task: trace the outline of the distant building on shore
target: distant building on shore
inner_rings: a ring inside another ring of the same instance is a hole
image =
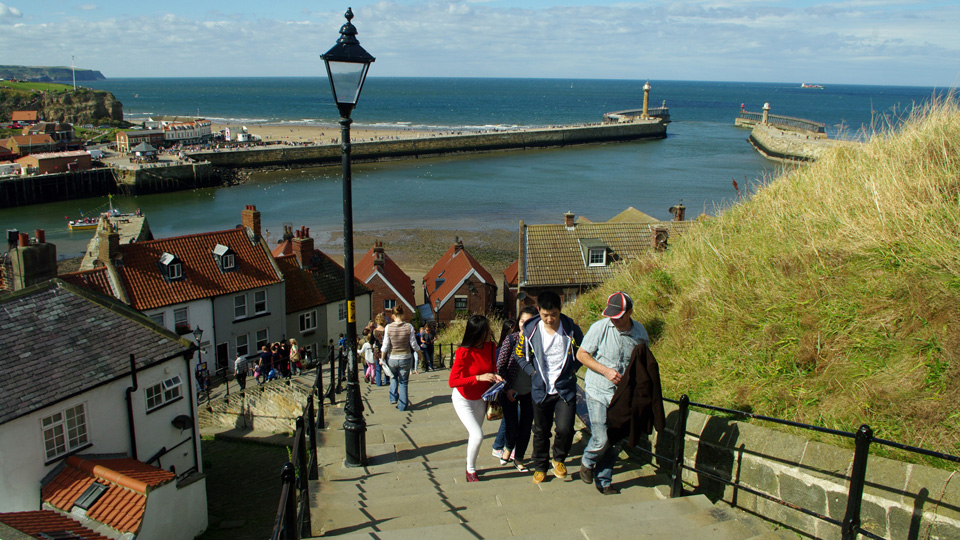
[[[26,172],[37,174],[45,174],[86,170],[90,168],[92,159],[89,152],[80,150],[73,151],[31,154],[16,160]]]
[[[162,129],[164,136],[164,143],[168,145],[183,144],[195,144],[204,142],[212,138],[212,125],[211,121],[204,119],[195,119],[197,120],[186,122],[169,122],[165,121],[161,122]]]
[[[142,143],[146,143],[154,147],[160,147],[164,142],[164,130],[132,130],[130,131],[118,131],[116,135],[116,144],[118,152],[125,153],[129,153],[131,149]]]
[[[30,154],[37,153],[48,153],[56,151],[56,143],[53,138],[46,134],[38,135],[15,135],[4,140],[0,140],[0,143],[7,148],[17,157],[23,157]]]

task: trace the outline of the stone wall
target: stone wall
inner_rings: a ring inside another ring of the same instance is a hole
[[[296,429],[296,418],[301,415],[310,394],[310,388],[290,380],[278,380],[259,385],[249,376],[246,390],[242,392],[237,391],[199,406],[198,423],[200,428],[215,427],[224,427],[275,433],[293,433]]]
[[[854,449],[840,447],[813,441],[756,424],[740,422],[690,411],[685,438],[685,466],[697,468],[840,521],[844,519]],[[862,527],[880,537],[892,539],[960,539],[960,476],[957,472],[901,462],[877,456],[878,445],[872,444],[866,472],[866,482],[861,513]],[[686,489],[706,494],[713,500],[722,499],[728,503],[815,538],[829,539],[840,538],[839,527],[685,469],[682,477]],[[661,456],[672,456],[678,413],[674,405],[667,403],[667,428],[663,434],[650,436],[654,451]],[[660,463],[664,467],[669,470],[669,463]]]
[[[748,140],[757,150],[767,158],[779,161],[798,162],[814,161],[839,144],[856,144],[852,142],[821,138],[814,135],[796,131],[786,131],[770,126],[757,125],[753,129]]]
[[[123,190],[130,194],[138,195],[192,189],[217,185],[221,182],[210,163],[197,163],[193,164],[153,166],[148,165],[141,168],[131,169],[115,169],[119,184]]]
[[[657,120],[633,123],[583,126],[495,133],[469,134],[369,142],[356,142],[351,144],[351,155],[353,163],[433,156],[564,146],[603,142],[666,138],[666,125]],[[324,165],[339,165],[341,161],[341,147],[337,144],[308,146],[290,146],[282,145],[262,146],[241,150],[207,151],[190,153],[191,158],[208,161],[217,167],[237,168],[252,167],[285,166],[301,164]]]

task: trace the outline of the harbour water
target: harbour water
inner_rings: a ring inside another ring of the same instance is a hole
[[[630,205],[661,219],[669,219],[668,207],[682,199],[691,218],[702,212],[712,214],[736,200],[732,179],[745,191],[777,172],[779,166],[760,157],[746,141],[748,132],[732,127],[742,102],[751,111],[770,101],[773,112],[825,122],[831,135],[852,136],[874,124],[895,123],[913,106],[931,99],[933,88],[862,86],[827,86],[825,90],[801,89],[799,84],[652,81],[652,105],[666,100],[673,121],[664,140],[356,165],[353,172],[355,229],[364,230],[395,228],[482,229],[515,229],[520,218],[530,223],[556,222],[568,210],[596,221],[608,219]],[[354,114],[355,125],[468,130],[597,122],[604,112],[641,107],[643,81],[387,78],[371,77]],[[162,237],[231,228],[238,224],[243,205],[255,204],[262,213],[263,227],[278,234],[284,224],[310,227],[316,237],[342,230],[340,170],[337,166],[257,174],[244,185],[144,196],[114,198],[114,205],[128,212],[138,208],[147,216],[155,236]],[[333,125],[336,119],[325,78],[278,79],[114,79],[88,84],[112,91],[124,104],[125,117],[132,121],[156,114],[206,117],[222,123],[288,122]],[[107,201],[88,199],[0,210],[0,229],[46,229],[47,240],[56,243],[61,257],[80,254],[91,233],[67,231],[64,217],[98,211]]]

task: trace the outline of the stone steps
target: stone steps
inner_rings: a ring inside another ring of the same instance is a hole
[[[386,389],[361,384],[367,423],[367,467],[344,468],[342,415],[328,413],[329,427],[323,431],[318,456],[321,467],[320,480],[311,484],[311,519],[316,537],[392,540],[507,538],[538,540],[674,539],[681,540],[781,540],[792,537],[772,530],[766,523],[728,507],[715,505],[702,495],[667,499],[668,479],[654,467],[620,459],[615,470],[614,484],[622,490],[620,495],[604,496],[579,480],[579,458],[584,442],[575,443],[568,461],[568,482],[548,474],[546,483],[532,484],[532,473],[521,473],[511,466],[501,466],[489,451],[498,423],[488,421],[484,426],[485,438],[477,465],[482,481],[473,483],[465,481],[466,432],[450,405],[445,371],[433,377],[414,376],[411,383],[412,411],[399,412],[387,402]]]

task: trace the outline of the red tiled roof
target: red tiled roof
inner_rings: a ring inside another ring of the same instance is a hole
[[[54,144],[55,142],[50,135],[44,134],[38,135],[15,135],[10,137],[9,139],[15,141],[20,146],[26,146],[42,144]]]
[[[384,251],[384,261],[383,270],[380,274],[385,281],[404,299],[410,309],[417,308],[411,284],[411,279]],[[374,248],[371,248],[355,265],[354,275],[361,281],[368,284],[377,271],[374,261]]]
[[[139,531],[149,489],[173,481],[177,474],[128,458],[90,460],[72,456],[67,458],[64,469],[42,488],[41,494],[44,501],[65,512],[70,512],[77,498],[95,481],[108,487],[107,491],[87,510],[87,517],[105,524],[120,532],[135,532]]]
[[[293,242],[289,239],[285,239],[277,245],[271,252],[275,258],[293,254]]]
[[[504,275],[506,283],[511,286],[515,286],[518,285],[518,268],[519,258],[509,265],[504,271]]]
[[[109,297],[115,297],[110,281],[109,273],[106,267],[101,267],[90,270],[74,272],[60,275],[59,278],[67,282],[96,292]]]
[[[11,117],[11,121],[38,121],[38,111],[33,111],[13,111]]]
[[[286,300],[286,309],[288,314],[297,312],[308,308],[327,303],[323,295],[320,291],[311,273],[300,268],[299,262],[294,254],[279,256],[275,259],[285,280]]]
[[[121,245],[119,249],[122,256],[122,263],[116,268],[132,307],[142,310],[237,292],[278,283],[282,280],[271,262],[271,257],[260,243],[252,243],[245,229],[239,228]],[[182,260],[184,278],[168,283],[163,279],[157,264],[164,251]],[[234,250],[237,269],[232,271],[221,272],[211,251],[218,243]]]
[[[496,286],[492,276],[473,258],[465,248],[457,252],[454,243],[423,278],[426,286],[426,291],[432,306],[438,298],[442,301],[450,294],[457,289],[463,280],[471,271],[475,271],[485,283]],[[437,289],[436,284],[436,278],[441,278],[445,281]]]
[[[95,532],[69,517],[50,510],[0,513],[0,522],[27,535],[39,538],[41,533],[50,533],[60,531],[71,531],[75,536],[84,540],[111,540],[107,537]]]

